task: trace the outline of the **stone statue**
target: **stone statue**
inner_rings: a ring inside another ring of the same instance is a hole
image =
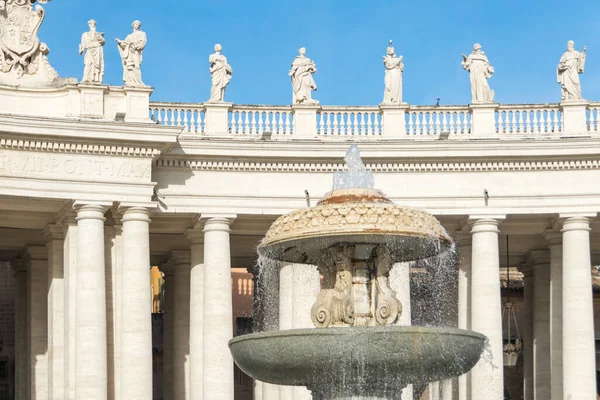
[[[316,91],[317,87],[312,75],[317,72],[315,63],[309,58],[305,56],[306,50],[304,47],[299,49],[299,54],[293,62],[289,75],[291,77],[293,90],[293,104],[318,104],[317,100],[312,99],[312,91]]]
[[[88,21],[89,31],[84,33],[83,33],[79,47],[79,52],[82,56],[85,51],[84,62],[84,72],[82,82],[97,83],[102,83],[104,72],[104,58],[103,47],[105,43],[104,33],[98,32],[96,30],[96,21],[92,19],[93,20]]]
[[[401,104],[402,100],[402,73],[404,69],[403,58],[402,56],[398,57],[395,53],[395,50],[392,44],[391,40],[387,49],[387,53],[383,58],[383,63],[386,69],[385,76],[385,87],[383,104]]]
[[[349,171],[336,172],[334,175],[334,179],[333,190],[344,189],[352,189],[356,188],[371,189],[374,187],[374,178],[372,173],[367,170],[361,158],[359,149],[357,145],[353,144],[346,153],[344,160]]]
[[[58,74],[52,67],[47,58],[49,51],[48,46],[39,40],[37,34],[45,16],[45,10],[38,4],[33,7],[37,0],[2,0],[0,4],[0,85],[39,87],[57,86],[61,83],[71,83],[59,79]],[[39,0],[38,3],[47,4],[49,0]]]
[[[472,103],[492,103],[494,100],[494,91],[490,89],[487,80],[494,74],[494,69],[490,64],[484,53],[481,49],[481,45],[477,43],[473,47],[473,51],[468,57],[463,54],[463,58],[462,65],[464,69],[470,72],[470,81],[472,96]]]
[[[584,46],[583,51],[579,52],[574,49],[574,41],[568,41],[568,48],[562,56],[557,69],[557,79],[561,86],[562,90],[562,100],[565,101],[582,99],[579,74],[583,74],[584,70],[586,57],[586,47]]]
[[[136,20],[132,24],[133,32],[127,36],[125,40],[115,39],[118,45],[119,52],[122,60],[124,70],[123,79],[126,86],[145,86],[142,80],[141,66],[142,62],[142,54],[147,42],[146,32],[141,31],[141,22]]]
[[[215,53],[209,56],[210,70],[212,83],[211,92],[211,96],[208,102],[223,102],[226,88],[232,77],[232,68],[227,62],[227,60],[225,56],[221,54],[222,48],[221,44],[215,44],[214,49]]]

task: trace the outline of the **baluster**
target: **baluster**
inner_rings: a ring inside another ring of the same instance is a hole
[[[325,133],[325,119],[328,113],[327,112],[323,112],[319,114],[319,124],[318,131],[320,135],[324,135]]]
[[[464,112],[461,112],[457,113],[457,131],[463,134],[467,133],[465,130],[466,122],[467,118],[465,113]]]
[[[349,115],[349,122],[351,117],[353,121],[352,125],[349,124],[348,129],[349,127],[349,131],[348,133],[352,135],[358,135],[360,134],[359,121],[359,117],[357,113],[352,111]]]
[[[413,133],[414,126],[413,123],[414,112],[409,112],[408,115],[407,127],[407,131],[408,135],[412,135]]]
[[[349,118],[348,113],[340,113],[340,135],[344,136],[347,134],[348,130],[348,120]]]
[[[456,116],[457,114],[453,112],[449,112],[448,115],[448,128],[449,132],[456,134],[458,132],[456,124]]]
[[[283,134],[284,132],[284,127],[283,118],[284,112],[282,111],[280,111],[277,117],[277,134]]]
[[[441,129],[440,133],[449,131],[448,127],[447,118],[446,112],[442,112],[440,113],[441,119]]]
[[[157,113],[157,117],[156,117],[159,123],[159,125],[164,125],[164,109],[159,109]]]
[[[250,133],[250,118],[249,113],[248,111],[244,111],[243,114],[243,132],[245,135],[249,135]]]
[[[269,125],[265,122],[268,121],[268,112],[265,112],[259,111],[257,116],[258,130],[258,135],[262,135],[265,130],[265,125]]]
[[[366,118],[365,113],[361,112],[356,115],[359,117],[360,129],[360,135],[366,135]]]
[[[369,137],[370,136],[373,134],[374,127],[373,126],[373,113],[368,112],[365,115],[367,121],[366,122],[366,126],[367,128],[366,133]]]
[[[182,126],[181,123],[181,111],[183,110],[177,109],[175,111],[176,115],[175,113],[175,126]]]
[[[195,110],[191,115],[191,124],[192,124],[191,128],[192,132],[196,133],[197,134],[201,133],[200,122],[201,115],[201,111],[199,110]]]
[[[339,117],[339,113],[332,113],[332,130],[334,135],[338,136],[339,134],[339,121],[338,123]]]
[[[540,134],[542,130],[541,126],[543,125],[542,121],[543,117],[542,112],[543,114],[543,110],[534,110],[534,116],[533,114],[534,122],[534,132],[538,134]]]
[[[332,113],[326,113],[325,116],[325,133],[327,136],[331,136],[332,134],[332,128],[331,121],[334,116],[334,114]]]
[[[592,125],[593,131],[598,131],[598,114],[599,112],[597,108],[593,108],[595,109],[592,109],[593,120],[593,124]]]
[[[516,111],[512,110],[514,111],[510,111],[511,123],[510,129],[510,133],[513,134],[517,132],[517,123],[516,121],[517,115]]]
[[[553,111],[552,128],[552,133],[555,133],[560,131],[558,116],[559,112],[556,110]]]
[[[288,136],[289,135],[293,132],[291,132],[292,118],[293,114],[290,112],[286,112],[285,115],[285,132]]]

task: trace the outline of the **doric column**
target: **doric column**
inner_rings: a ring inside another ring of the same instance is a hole
[[[548,243],[550,252],[550,267],[551,271],[550,294],[550,318],[551,354],[551,399],[562,399],[563,391],[563,381],[562,376],[563,372],[562,353],[562,257],[562,233],[558,230],[548,230],[543,234]]]
[[[64,254],[64,285],[65,289],[64,294],[65,309],[64,322],[64,378],[65,398],[69,400],[75,400],[75,344],[76,312],[76,287],[77,265],[77,230],[76,211],[71,208],[65,209],[60,219],[64,230],[64,246],[63,250]]]
[[[550,255],[548,250],[534,250],[529,253],[527,257],[528,262],[532,265],[534,272],[534,299],[533,330],[534,346],[533,350],[534,372],[534,397],[536,400],[551,399],[551,378],[550,311],[550,281],[551,277],[550,264]]]
[[[471,329],[470,313],[471,311],[471,287],[470,289],[471,275],[472,243],[471,234],[467,231],[455,232],[455,239],[459,257],[458,288],[458,328],[467,330]],[[470,372],[458,377],[458,400],[470,400]]]
[[[47,248],[39,246],[29,246],[24,250],[22,257],[28,270],[27,288],[28,312],[28,332],[27,330],[29,349],[29,384],[28,393],[31,399],[46,399],[48,395],[48,327],[47,323],[48,317],[48,271]]]
[[[189,230],[185,233],[190,245],[191,261],[190,290],[190,398],[193,400],[199,400],[203,398],[202,390],[203,384],[203,323],[204,319],[203,315],[204,309],[203,305],[204,297],[204,234],[203,230],[198,228]]]
[[[120,395],[122,399],[133,400],[147,400],[152,398],[152,336],[150,278],[149,209],[141,207],[132,207],[126,209],[123,215],[123,273],[120,297],[124,306],[121,311],[120,348],[121,357],[120,362],[121,385]]]
[[[48,398],[51,400],[63,400],[65,397],[64,384],[65,386],[65,362],[64,358],[65,340],[65,301],[64,296],[65,292],[64,277],[64,232],[62,227],[57,225],[48,225],[44,231],[47,242],[48,260],[48,374]]]
[[[173,329],[173,400],[190,400],[189,361],[190,350],[189,346],[190,342],[190,274],[191,268],[190,251],[178,250],[170,252],[169,262],[174,271],[174,283],[171,287],[174,292]]]
[[[589,219],[584,216],[570,216],[564,219],[562,233],[563,231],[563,332],[563,399],[594,399],[596,395],[596,378],[593,303],[592,293]]]
[[[390,288],[395,291],[398,299],[402,305],[402,313],[395,325],[406,326],[412,326],[410,283],[410,275],[411,263],[396,263],[390,272],[389,281]],[[401,400],[413,400],[414,396],[414,390],[413,385],[409,385],[403,389],[401,395]]]
[[[78,206],[77,221],[77,271],[76,294],[75,360],[75,399],[80,400],[95,400],[107,398],[107,330],[105,273],[104,216],[106,209],[104,205],[88,204]]]
[[[534,400],[534,309],[534,273],[531,265],[523,265],[519,268],[523,274],[524,290],[523,306],[524,312],[523,339],[523,378],[524,400]]]
[[[204,241],[204,302],[203,369],[203,399],[213,399],[234,400],[234,385],[233,360],[227,343],[233,336],[230,237],[230,228],[233,218],[221,217],[214,217],[207,220],[204,227],[205,236]]]
[[[279,330],[288,330],[293,329],[293,281],[294,277],[293,270],[293,264],[284,264],[281,266],[279,283],[280,287],[279,294]],[[289,386],[279,386],[279,394],[281,399],[292,399],[294,387]]]
[[[500,400],[504,399],[503,390],[503,352],[500,285],[499,272],[499,261],[498,228],[499,222],[503,217],[485,217],[481,218],[473,218],[472,239],[471,324],[471,329],[487,336],[489,340],[491,359],[482,358],[471,372],[472,399]]]
[[[167,264],[161,265],[161,271],[163,272],[164,286],[163,322],[164,323],[163,336],[163,399],[174,399],[173,382],[173,368],[174,354],[173,350],[174,314],[175,286],[174,277],[174,269]]]
[[[29,365],[28,350],[29,346],[28,341],[28,311],[27,302],[28,273],[23,261],[24,260],[18,259],[11,262],[15,275],[16,288],[15,295],[15,391],[15,399],[27,399],[28,387],[28,375]]]

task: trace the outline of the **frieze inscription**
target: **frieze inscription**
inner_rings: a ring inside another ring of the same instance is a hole
[[[31,177],[41,177],[89,180],[93,181],[97,179],[123,181],[149,181],[151,177],[151,160],[134,161],[121,157],[105,157],[77,156],[62,154],[32,154],[28,152],[8,151],[0,151],[0,176]]]

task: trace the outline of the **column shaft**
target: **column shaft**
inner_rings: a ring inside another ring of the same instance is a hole
[[[491,360],[483,358],[476,365],[471,372],[472,399],[500,400],[504,399],[503,374],[503,347],[499,269],[498,220],[484,218],[476,221],[473,226],[472,235],[472,301],[471,305],[472,313],[471,326],[474,331],[482,333],[489,338]]]
[[[203,347],[204,351],[203,362],[203,399],[213,399],[234,400],[234,384],[233,361],[228,345],[229,340],[233,337],[232,306],[231,263],[229,228],[231,221],[226,218],[216,218],[208,219],[204,228],[205,235],[204,256],[204,323]]]
[[[534,280],[533,271],[530,266],[523,267],[524,281],[524,294],[523,305],[525,317],[524,316],[523,337],[523,358],[524,400],[534,400]]]
[[[395,324],[405,326],[412,326],[410,286],[410,273],[411,263],[396,263],[390,272],[389,280],[390,288],[396,292],[396,296],[402,305],[402,313]],[[409,385],[403,389],[401,395],[401,400],[413,400],[414,396],[414,390],[413,385]]]
[[[108,379],[107,368],[107,330],[105,274],[104,219],[105,208],[97,205],[84,205],[79,208],[77,216],[78,225],[77,234],[78,241],[77,260],[76,315],[75,350],[75,399],[80,400],[102,400],[107,398],[108,392],[107,383]]]
[[[174,291],[173,358],[173,382],[174,400],[190,400],[189,362],[190,350],[190,274],[191,270],[190,261],[190,251],[174,251],[171,255],[171,260],[174,270],[174,283],[173,287]]]
[[[163,314],[164,327],[163,334],[163,399],[174,399],[173,383],[174,362],[174,335],[174,312],[175,290],[174,273],[172,269],[167,267],[162,268],[164,275],[164,289],[165,293],[164,297]]]
[[[200,229],[188,230],[186,235],[190,243],[191,259],[190,292],[190,398],[193,400],[199,400],[203,398],[203,339],[204,285],[204,232]]]
[[[470,313],[471,311],[471,290],[470,286],[471,276],[471,263],[472,255],[471,236],[464,234],[458,238],[457,236],[459,257],[458,290],[458,328],[467,330],[471,329]],[[458,400],[471,400],[470,389],[470,372],[458,377]]]
[[[69,400],[75,400],[75,363],[76,359],[75,355],[76,319],[76,287],[77,265],[77,226],[74,216],[67,217],[65,229],[64,251],[65,317],[64,321],[65,343],[64,361],[65,381],[65,397]]]
[[[121,386],[120,395],[122,399],[133,400],[148,400],[152,398],[152,337],[150,277],[149,212],[146,208],[138,207],[133,207],[126,210],[123,217],[123,271],[122,288],[120,296],[124,305],[122,309],[120,343],[121,356],[120,363]]]
[[[596,376],[593,308],[589,227],[589,220],[584,217],[570,217],[563,223],[563,312],[562,316],[563,322],[563,399],[594,399],[596,395]]]
[[[534,272],[534,361],[534,397],[536,400],[551,399],[551,382],[550,323],[550,265],[547,263],[534,265]]]
[[[29,319],[28,323],[29,361],[29,394],[31,399],[46,399],[48,396],[48,323],[48,271],[47,248],[32,246],[27,248],[26,253],[29,271],[28,278],[28,313]]]
[[[16,282],[15,305],[15,361],[16,365],[15,372],[15,399],[26,399],[28,390],[28,371],[29,367],[28,348],[29,347],[27,337],[28,326],[27,287],[27,271],[21,266],[16,266],[15,278]]]
[[[557,231],[548,231],[545,235],[546,239],[549,243],[550,257],[551,280],[550,285],[550,310],[551,360],[551,399],[562,399],[563,394],[562,375],[562,276],[562,234]]]
[[[64,387],[65,383],[65,368],[64,351],[65,329],[64,276],[64,233],[61,227],[55,225],[51,225],[46,228],[45,233],[47,241],[48,255],[48,358],[48,398],[51,400],[63,400],[65,397]]]

